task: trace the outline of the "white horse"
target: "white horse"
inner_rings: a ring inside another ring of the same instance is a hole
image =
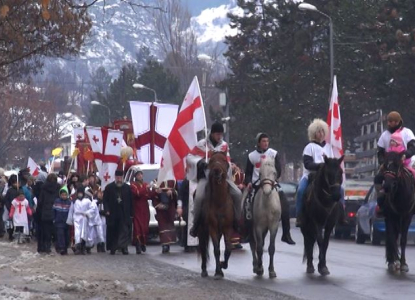
[[[253,224],[252,233],[250,241],[250,245],[253,258],[253,272],[260,276],[264,273],[262,257],[263,255],[264,240],[268,232],[270,232],[270,242],[268,250],[270,258],[269,267],[269,278],[276,278],[276,273],[274,269],[274,264],[275,242],[276,237],[281,216],[281,207],[279,195],[276,188],[277,182],[277,173],[275,167],[274,159],[270,157],[261,159],[260,176],[260,186],[254,198],[253,205]]]

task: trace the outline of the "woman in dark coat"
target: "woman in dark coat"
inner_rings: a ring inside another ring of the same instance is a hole
[[[8,187],[9,187],[4,198],[4,204],[9,212],[10,212],[11,206],[12,201],[17,197],[18,193],[18,187],[17,176],[13,174],[13,175],[10,176],[8,183]],[[7,231],[9,235],[9,241],[13,241],[13,236],[14,228],[8,228]]]
[[[41,218],[41,231],[40,238],[38,241],[38,252],[51,253],[51,245],[52,235],[54,227],[53,225],[54,215],[53,206],[54,202],[59,196],[59,191],[60,187],[57,182],[57,178],[56,174],[49,174],[47,178],[45,183],[43,184],[40,196],[38,200],[38,206],[37,210],[40,212]]]

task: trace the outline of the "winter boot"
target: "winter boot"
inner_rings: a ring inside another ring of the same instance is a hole
[[[105,253],[106,252],[105,247],[105,243],[99,243],[97,247],[98,251],[98,252],[103,253]]]
[[[137,241],[136,246],[135,244],[136,250],[136,254],[141,254],[142,251],[140,242]]]
[[[80,244],[76,244],[74,248],[75,248],[74,254],[77,255],[81,255],[82,253],[82,249],[81,251],[82,245]]]
[[[164,254],[169,253],[170,249],[170,246],[168,245],[162,245],[162,253]]]

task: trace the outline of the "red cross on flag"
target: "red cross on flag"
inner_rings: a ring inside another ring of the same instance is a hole
[[[343,149],[342,132],[341,123],[340,108],[338,98],[337,79],[334,75],[332,93],[328,115],[327,119],[327,123],[329,127],[329,135],[327,138],[327,144],[326,146],[328,151],[326,151],[330,157],[336,158],[340,158],[344,153]],[[344,161],[342,164],[343,173],[344,171]]]
[[[102,161],[103,149],[103,137],[101,128],[97,127],[86,127],[86,131],[90,142],[90,145],[94,155],[94,160],[97,167],[99,173],[102,173]]]
[[[75,142],[80,141],[84,141],[85,139],[85,133],[84,128],[76,127],[74,129],[73,127],[73,132],[74,140]]]
[[[34,160],[30,157],[28,159],[27,169],[28,168],[31,175],[35,177],[39,174],[39,167]]]
[[[194,78],[188,90],[173,127],[164,146],[160,169],[158,177],[158,182],[166,181],[171,179],[180,180],[185,177],[185,158],[197,144],[197,132],[204,130],[206,131],[206,121],[202,98],[197,77]]]
[[[341,125],[340,108],[338,100],[337,80],[335,75],[334,77],[332,93],[329,110],[328,114],[327,123],[329,127],[329,134],[328,138],[327,143],[330,144],[331,148],[332,157],[340,158],[343,154],[342,132]]]
[[[165,142],[176,120],[178,109],[178,105],[161,103],[154,103],[134,101],[130,101],[130,105],[134,132],[136,139],[136,146],[138,150],[137,156],[141,162],[154,164],[155,163],[160,163]]]
[[[121,152],[121,148],[123,137],[123,132],[119,130],[113,130],[106,128],[91,127],[87,127],[86,129],[90,143],[94,156],[94,160],[98,170],[101,181],[101,187],[104,191],[106,185],[114,180],[114,175],[117,168]]]

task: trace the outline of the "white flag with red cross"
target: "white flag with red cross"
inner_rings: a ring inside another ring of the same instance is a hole
[[[328,115],[327,119],[327,123],[329,127],[329,135],[327,139],[327,149],[326,153],[333,158],[340,158],[344,153],[343,149],[342,130],[341,123],[340,108],[338,98],[337,79],[334,75],[332,93]],[[345,184],[345,174],[344,159],[341,165],[343,172],[343,184]]]
[[[334,77],[332,93],[329,110],[328,114],[327,123],[329,127],[329,134],[327,142],[330,146],[331,157],[340,158],[344,153],[343,149],[342,132],[341,123],[340,108],[338,98],[337,80],[335,75]]]
[[[179,181],[185,177],[185,158],[197,144],[197,132],[204,130],[206,130],[206,121],[202,98],[197,77],[194,78],[188,90],[176,120],[164,146],[161,163],[161,167],[159,171],[158,182],[174,179]]]
[[[101,128],[97,127],[86,127],[86,130],[90,144],[92,150],[94,155],[94,160],[97,167],[99,173],[103,172],[102,171],[102,165],[103,145],[104,145],[103,140],[103,136]]]
[[[168,136],[176,120],[178,109],[178,105],[161,103],[154,103],[134,101],[130,101],[130,105],[135,138],[138,151],[137,155],[142,163],[160,163],[164,146]]]
[[[85,132],[84,128],[76,127],[77,128],[73,128],[73,134],[75,143],[80,141],[84,141],[85,139]]]
[[[28,168],[31,175],[35,177],[39,174],[39,169],[40,169],[38,165],[30,156],[28,159],[27,169]]]
[[[102,168],[99,175],[101,180],[101,187],[104,191],[106,185],[114,181],[115,177],[115,172],[117,169],[121,151],[121,147],[123,139],[123,132],[119,130],[114,130],[102,128],[102,134],[105,144],[102,159]]]

